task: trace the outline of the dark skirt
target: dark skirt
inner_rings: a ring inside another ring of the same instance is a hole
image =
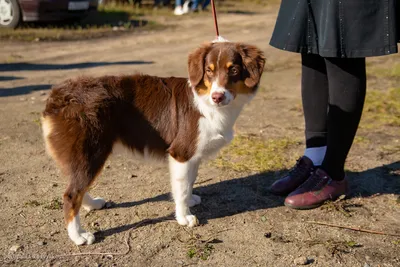
[[[341,57],[345,58],[366,57],[392,54],[398,52],[397,44],[400,40],[400,0],[282,0],[275,27],[271,40],[270,45],[280,49],[294,52],[318,54],[323,57]]]

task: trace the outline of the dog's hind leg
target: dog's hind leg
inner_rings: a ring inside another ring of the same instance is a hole
[[[176,210],[176,218],[177,222],[181,225],[186,225],[190,227],[196,226],[198,222],[197,218],[191,214],[189,207],[189,203],[192,197],[192,181],[194,182],[195,177],[192,176],[196,174],[196,169],[198,165],[198,161],[192,161],[180,162],[175,159],[171,156],[169,156],[169,165],[171,180],[172,190],[172,194],[175,202]]]
[[[65,175],[69,176],[69,184],[63,196],[63,202],[64,216],[67,227],[69,237],[76,245],[89,244],[94,243],[94,235],[82,229],[80,223],[79,212],[81,205],[90,209],[96,209],[100,208],[104,205],[105,201],[98,198],[93,199],[86,193],[93,182],[95,178],[100,172],[107,158],[111,152],[114,139],[112,131],[106,131],[106,129],[90,128],[90,125],[83,125],[73,120],[67,121],[49,117],[42,119],[44,130],[44,136],[47,150],[59,166]]]
[[[68,234],[70,238],[76,245],[91,244],[94,242],[95,238],[93,234],[82,229],[80,222],[79,212],[86,189],[88,185],[84,186],[79,186],[71,182],[64,194],[63,201],[64,199],[63,209],[64,207],[64,216],[67,227]]]
[[[95,239],[93,234],[88,232],[81,228],[80,221],[79,212],[81,205],[87,209],[99,209],[103,207],[105,203],[104,199],[98,198],[92,199],[87,192],[90,186],[100,171],[111,150],[111,145],[110,148],[103,146],[94,153],[83,154],[77,157],[70,175],[71,177],[70,183],[64,194],[64,215],[67,226],[68,234],[71,240],[77,245],[88,244],[92,244]]]
[[[82,207],[88,211],[102,209],[105,205],[106,201],[102,198],[99,197],[93,198],[86,192],[83,197],[82,202]]]

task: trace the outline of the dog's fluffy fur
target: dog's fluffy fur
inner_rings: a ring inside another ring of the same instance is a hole
[[[56,162],[64,174],[69,177],[69,184],[64,194],[63,200],[64,214],[69,236],[76,245],[94,243],[94,236],[80,227],[79,210],[81,206],[87,209],[101,209],[106,202],[100,198],[91,198],[87,192],[112,150],[115,143],[119,142],[133,151],[149,156],[168,159],[172,186],[172,193],[176,206],[176,218],[179,224],[192,227],[198,224],[197,218],[191,214],[189,207],[200,204],[201,198],[191,193],[201,159],[217,152],[233,138],[233,125],[243,107],[255,94],[263,71],[265,60],[262,52],[254,46],[238,43],[206,43],[189,55],[188,65],[189,79],[172,77],[164,78],[143,75],[121,76],[107,76],[96,78],[86,77],[68,81],[53,87],[42,116],[43,133],[47,151]]]

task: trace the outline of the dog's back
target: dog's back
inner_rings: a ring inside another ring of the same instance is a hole
[[[140,153],[149,152],[157,156],[164,156],[179,131],[178,126],[178,119],[183,119],[181,113],[195,113],[191,102],[192,93],[188,88],[186,79],[180,78],[160,78],[144,75],[136,75],[132,76],[110,76],[98,78],[86,77],[67,81],[54,87],[47,101],[42,120],[44,136],[48,153],[58,162],[65,174],[71,174],[78,167],[76,161],[81,163],[90,159],[92,163],[88,166],[91,176],[95,176],[105,159],[111,152],[113,144],[118,141]],[[80,171],[87,171],[84,166],[79,166]],[[176,108],[179,102],[179,109]]]

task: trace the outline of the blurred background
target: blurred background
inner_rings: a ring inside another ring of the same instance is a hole
[[[148,30],[161,29],[167,27],[167,22],[179,21],[180,15],[189,16],[207,16],[211,14],[211,5],[209,0],[191,0],[185,1],[161,0],[43,0],[0,0],[0,39],[33,41],[46,40],[77,40],[116,35],[137,30]],[[275,0],[266,1],[256,0],[245,1],[241,0],[215,0],[218,12],[225,13],[245,13],[255,9],[254,6],[260,7],[279,2]]]

